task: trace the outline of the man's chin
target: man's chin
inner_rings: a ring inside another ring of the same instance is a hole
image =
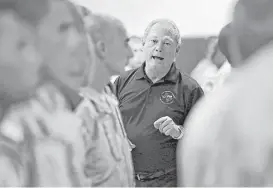
[[[116,73],[111,75],[111,76],[120,75],[124,74],[126,71],[127,70],[123,69],[116,72]]]
[[[156,66],[156,67],[160,66],[164,66],[165,62],[163,61],[151,59],[148,61],[146,61],[146,65],[147,64],[151,66]]]

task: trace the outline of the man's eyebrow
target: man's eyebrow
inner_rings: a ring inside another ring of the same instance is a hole
[[[165,41],[172,42],[173,44],[174,40],[175,39],[170,38],[172,37],[167,36],[162,39]]]
[[[165,36],[164,39],[169,39],[167,40],[175,41],[171,38],[173,37],[167,36]]]

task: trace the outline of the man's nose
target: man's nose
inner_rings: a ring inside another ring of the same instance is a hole
[[[163,43],[162,42],[158,42],[155,49],[157,52],[162,52]]]

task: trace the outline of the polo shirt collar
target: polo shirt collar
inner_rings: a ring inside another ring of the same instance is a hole
[[[179,75],[179,70],[176,68],[175,63],[173,63],[169,71],[162,79],[162,81],[169,81],[175,83],[176,83],[177,79]],[[145,65],[146,63],[144,62],[141,67],[140,66],[136,72],[136,79],[139,80],[144,79],[148,80],[149,79],[145,72]]]

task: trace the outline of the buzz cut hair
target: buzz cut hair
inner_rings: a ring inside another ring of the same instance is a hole
[[[5,13],[9,11],[10,11],[15,14],[21,19],[32,26],[36,27],[40,22],[46,15],[48,12],[49,5],[48,0],[0,0],[0,13]]]
[[[100,14],[94,14],[89,18],[93,21],[90,22],[92,22],[88,28],[88,32],[93,40],[95,41],[93,42],[97,42],[102,39],[110,41],[113,40],[113,36],[108,32],[112,31],[116,31],[123,32],[127,34],[126,30],[122,22],[118,19],[114,17],[106,15]]]
[[[171,32],[174,38],[174,39],[177,43],[178,50],[180,48],[181,42],[181,37],[180,32],[177,26],[172,20],[166,19],[156,19],[149,23],[149,24],[145,30],[143,39],[143,43],[145,43],[147,37],[151,29],[154,25],[162,23],[166,23],[170,25],[169,31]]]
[[[79,9],[83,17],[91,16],[92,15],[92,11],[86,7],[84,6],[79,6]]]

